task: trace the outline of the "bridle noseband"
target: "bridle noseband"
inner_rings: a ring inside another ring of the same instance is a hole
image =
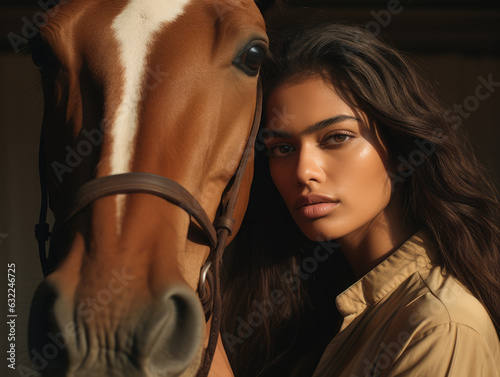
[[[198,373],[198,377],[204,377],[208,376],[217,343],[221,321],[220,266],[227,238],[231,235],[234,219],[232,218],[239,190],[247,164],[250,158],[261,119],[262,105],[262,88],[259,80],[257,92],[257,100],[251,132],[237,170],[225,191],[229,193],[227,201],[220,201],[219,208],[220,216],[217,216],[213,224],[200,204],[186,189],[176,182],[168,178],[154,174],[139,172],[133,172],[96,178],[84,184],[76,193],[68,208],[68,212],[63,217],[65,223],[71,219],[83,209],[98,199],[111,195],[133,193],[144,193],[160,197],[180,207],[196,220],[207,237],[211,250],[208,258],[201,270],[199,282],[198,294],[205,310],[206,318],[212,317],[209,340],[203,363]],[[45,277],[55,268],[57,261],[53,255],[46,255],[45,243],[50,237],[49,227],[46,221],[48,196],[47,191],[45,155],[43,138],[43,133],[40,141],[39,168],[42,197],[39,222],[35,227],[35,234],[39,247],[39,253],[43,271]],[[207,282],[210,288],[210,295],[206,287]]]

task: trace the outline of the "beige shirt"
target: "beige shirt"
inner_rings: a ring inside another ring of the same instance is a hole
[[[484,307],[455,278],[443,275],[442,268],[436,264],[437,258],[423,232],[418,232],[384,261],[336,298],[336,304],[343,318],[342,328],[326,348],[313,377],[383,377],[387,376],[436,377],[446,376],[467,377],[500,377],[500,343],[493,324]]]

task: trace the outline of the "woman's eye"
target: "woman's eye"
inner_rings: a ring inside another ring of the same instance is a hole
[[[253,45],[245,50],[234,62],[235,65],[245,73],[250,76],[256,76],[266,56],[266,50],[264,46],[258,45]]]
[[[283,145],[277,145],[273,146],[268,149],[268,155],[272,157],[282,157],[288,154],[293,151],[293,147],[289,145],[285,145],[281,144]]]
[[[329,136],[328,136],[325,141],[325,144],[340,144],[352,138],[353,137],[352,135],[344,134],[334,134]]]

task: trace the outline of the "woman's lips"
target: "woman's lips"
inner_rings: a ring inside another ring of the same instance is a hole
[[[339,201],[325,196],[319,195],[301,195],[297,200],[294,207],[300,216],[304,217],[308,219],[314,219],[322,217],[328,215],[339,203]]]

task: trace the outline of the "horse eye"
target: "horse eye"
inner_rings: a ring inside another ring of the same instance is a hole
[[[245,65],[252,70],[258,70],[262,64],[265,57],[265,54],[263,48],[259,46],[252,46],[251,48],[247,50],[245,54],[243,55],[242,60]]]
[[[31,55],[33,62],[38,69],[43,70],[55,64],[55,59],[51,52],[49,48],[41,43],[34,43],[31,48]]]
[[[266,56],[266,51],[264,46],[258,45],[253,45],[248,48],[235,60],[234,64],[246,74],[253,77],[257,75],[262,64]]]

